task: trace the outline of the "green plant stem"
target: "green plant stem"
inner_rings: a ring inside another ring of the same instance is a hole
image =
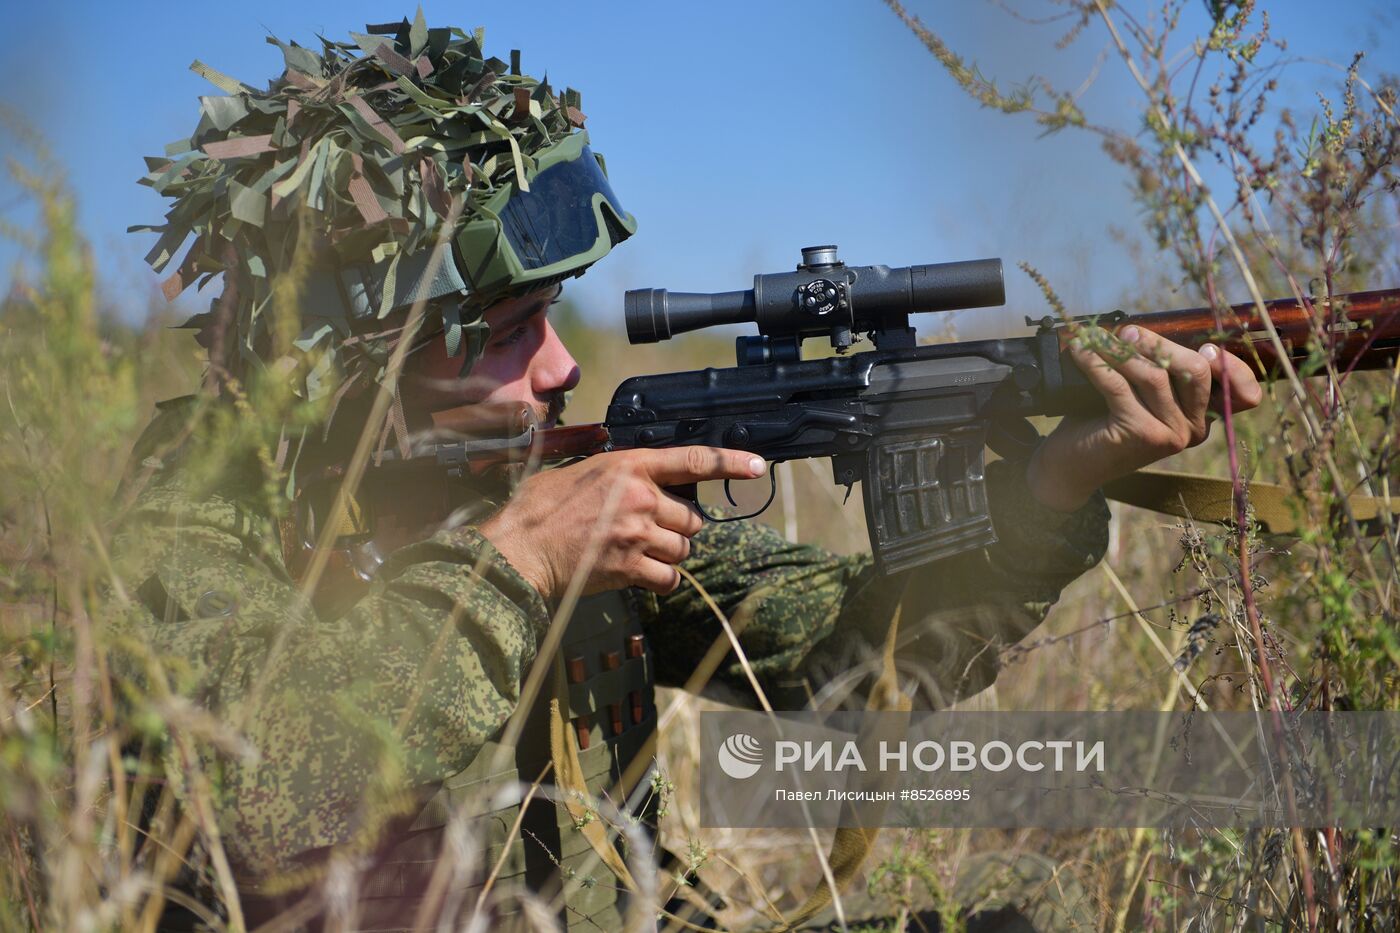
[[[1224,418],[1227,434],[1239,538],[1240,577],[1246,611],[1255,643],[1259,667],[1271,715],[1271,728],[1283,756],[1284,787],[1292,822],[1296,824],[1296,801],[1288,766],[1287,747],[1284,739],[1279,702],[1267,657],[1261,626],[1250,583],[1245,496],[1239,471],[1237,451],[1231,416],[1227,375],[1223,377]],[[1200,191],[1240,270],[1294,395],[1295,401],[1314,438],[1321,434],[1307,405],[1307,396],[1264,304],[1264,300],[1243,252],[1203,180],[1178,140],[1172,140],[1172,151],[1193,183]],[[1292,833],[1310,933],[1317,933],[1318,911],[1307,847],[1296,825]],[[1154,100],[1152,89],[1139,70],[1102,0],[1093,0],[1123,60],[1150,102]],[[1336,467],[1328,454],[1327,461],[1333,480],[1345,496]],[[1158,117],[1167,125],[1167,115],[1157,106]]]

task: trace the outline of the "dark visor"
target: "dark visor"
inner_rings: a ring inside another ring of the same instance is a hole
[[[621,218],[626,215],[591,149],[585,145],[577,158],[550,166],[531,180],[529,192],[518,191],[510,197],[500,215],[504,233],[525,271],[545,267],[590,251],[607,232],[592,209],[594,194],[601,193]]]

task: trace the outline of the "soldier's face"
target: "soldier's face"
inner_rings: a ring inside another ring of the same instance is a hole
[[[502,301],[485,310],[484,319],[490,328],[490,339],[465,379],[459,378],[462,357],[447,358],[444,342],[440,337],[413,355],[406,373],[413,386],[409,397],[431,411],[474,403],[521,403],[530,405],[541,426],[553,426],[562,410],[565,393],[577,385],[581,373],[577,363],[560,340],[548,318],[548,308],[558,294],[558,289]]]

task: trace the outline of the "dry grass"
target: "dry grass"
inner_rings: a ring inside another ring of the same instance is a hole
[[[129,696],[107,668],[110,652],[130,650],[99,609],[123,584],[107,563],[117,476],[155,400],[186,392],[201,379],[194,343],[156,318],[136,331],[98,316],[91,267],[64,191],[15,168],[44,211],[45,237],[0,312],[0,588],[0,929],[150,928],[165,899],[188,900],[171,881],[179,866],[202,850],[219,912],[191,904],[216,926],[238,927],[208,788],[194,768],[180,807],[169,784],[152,823],[155,841],[138,847],[139,802],[168,776],[154,756],[125,760],[134,737],[165,737],[187,764],[193,743],[216,743],[240,754],[239,735],[172,690]],[[1180,709],[1195,701],[1217,710],[1267,707],[1393,709],[1400,705],[1397,542],[1359,536],[1332,508],[1338,485],[1389,497],[1397,480],[1396,373],[1358,374],[1319,391],[1326,359],[1312,376],[1276,383],[1263,409],[1233,423],[1233,457],[1225,431],[1167,466],[1288,485],[1306,521],[1300,539],[1266,540],[1249,527],[1197,527],[1125,507],[1115,509],[1108,557],[1069,588],[1000,683],[961,704],[976,709]],[[1260,46],[1229,4],[1199,55],[1224,69],[1226,90],[1196,111],[1155,82],[1155,67],[1167,68],[1164,39],[1124,13],[1073,0],[1076,30],[1113,26],[1140,72],[1144,108],[1164,121],[1142,135],[1096,127],[1063,96],[1006,99],[925,30],[920,35],[960,82],[991,107],[1033,112],[1046,128],[1102,132],[1108,154],[1129,169],[1160,247],[1178,258],[1180,269],[1165,278],[1153,256],[1142,281],[1196,287],[1201,293],[1286,294],[1315,278],[1334,291],[1395,284],[1393,147],[1398,138],[1393,93],[1350,77],[1343,102],[1309,133],[1281,121],[1281,149],[1302,151],[1292,162],[1259,150],[1230,105],[1232,68],[1247,76]],[[904,892],[948,889],[959,865],[975,851],[1017,848],[1050,855],[1085,884],[1098,904],[1101,929],[1394,928],[1400,859],[1392,829],[1367,832],[1261,833],[889,831],[870,860],[871,875],[896,879],[882,894],[895,916]],[[809,834],[700,829],[696,805],[698,715],[708,702],[666,690],[657,705],[675,709],[661,738],[660,771],[675,786],[662,832],[672,851],[692,853],[696,872],[740,905],[728,919],[738,927],[770,914],[766,901],[792,903],[821,882],[823,870]],[[636,348],[565,313],[560,326],[588,373],[569,410],[572,421],[599,420],[616,376],[731,363],[732,343],[696,335],[666,346]],[[763,518],[791,536],[846,554],[867,546],[859,496],[845,505],[824,464],[785,464],[777,501]],[[1221,151],[1237,160],[1242,185],[1205,200],[1194,164]],[[440,893],[482,869],[468,836],[456,826],[439,876]],[[356,862],[332,866],[331,925],[352,926]],[[1173,668],[1192,621],[1210,609],[1225,617],[1181,678]],[[668,890],[675,884],[634,863],[639,885]],[[255,447],[275,435],[254,424],[239,441]],[[1261,169],[1275,180],[1267,205],[1253,182]],[[760,502],[767,490],[747,489],[743,501]]]

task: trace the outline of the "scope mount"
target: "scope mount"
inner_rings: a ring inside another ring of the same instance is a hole
[[[802,330],[787,334],[761,334],[736,337],[736,361],[739,366],[800,360],[802,340],[825,335],[837,354],[845,354],[861,335],[854,333],[854,317],[850,292],[851,278],[835,244],[802,247],[802,261],[794,268],[797,273],[817,274],[821,277],[800,282],[793,290],[791,312],[794,317],[811,322],[827,324],[829,328],[824,335]],[[884,348],[911,347],[916,345],[916,332],[908,323],[908,314],[883,317],[879,326],[866,332],[877,346]]]

